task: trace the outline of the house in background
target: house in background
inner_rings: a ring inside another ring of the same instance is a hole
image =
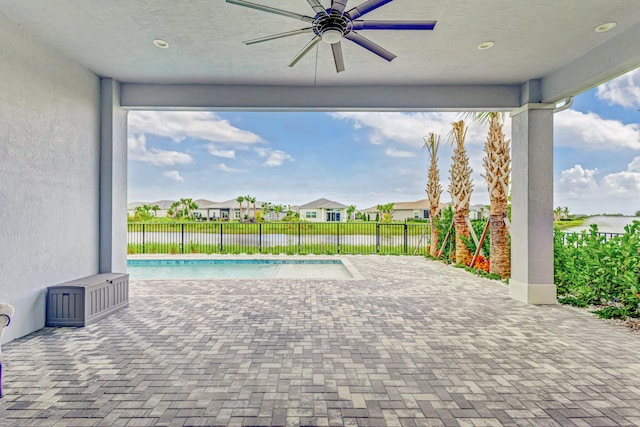
[[[392,216],[394,221],[406,221],[410,219],[429,219],[429,204],[428,199],[421,199],[413,202],[394,202],[394,207]],[[488,206],[481,204],[470,205],[469,218],[472,220],[484,219],[488,217],[489,213]],[[373,206],[360,212],[372,220],[375,219],[376,213],[378,213],[377,206]],[[440,203],[440,210],[451,206],[451,203]]]
[[[392,217],[394,221],[405,221],[409,219],[428,219],[429,211],[428,199],[422,199],[411,202],[394,202]],[[379,213],[377,206],[372,206],[360,212],[371,220],[375,220],[376,214]]]
[[[250,218],[254,217],[254,207],[253,203],[249,203],[248,209],[246,201],[241,204],[235,199],[231,199],[223,202],[214,202],[201,206],[199,210],[202,212],[202,217],[206,220],[239,220],[245,216]],[[260,210],[264,202],[256,201],[255,206],[256,211]]]
[[[323,198],[316,200],[300,206],[299,209],[300,219],[312,222],[346,222],[347,218],[346,210],[347,206],[346,205]]]
[[[127,208],[127,212],[129,216],[134,216],[136,208],[145,205],[153,206],[157,205],[159,209],[156,211],[152,211],[152,215],[154,215],[157,217],[166,217],[167,213],[171,206],[175,201],[173,200],[158,200],[160,201],[148,202],[136,202],[128,203]]]

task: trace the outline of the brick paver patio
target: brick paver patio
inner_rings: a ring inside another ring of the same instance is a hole
[[[640,425],[640,334],[583,313],[563,306],[529,306],[510,299],[505,285],[474,277],[467,272],[416,257],[347,256],[365,280],[292,280],[136,281],[131,283],[131,307],[86,328],[48,328],[3,346],[6,396],[0,400],[0,425],[86,426],[279,425],[587,426]]]

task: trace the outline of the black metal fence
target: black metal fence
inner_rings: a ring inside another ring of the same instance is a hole
[[[424,223],[392,223],[388,224],[371,222],[353,223],[292,223],[284,222],[262,223],[200,222],[196,223],[128,223],[128,253],[133,254],[171,253],[175,254],[192,253],[276,253],[299,254],[391,254],[425,255],[425,247],[429,244],[429,225]]]
[[[596,233],[598,237],[603,237],[605,242],[610,240],[616,237],[624,235],[624,233],[606,232],[598,232]],[[566,244],[568,235],[569,236],[575,236],[581,233],[577,232],[564,232],[560,231],[561,236],[563,245],[564,244]]]

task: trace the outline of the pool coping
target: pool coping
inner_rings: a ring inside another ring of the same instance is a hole
[[[235,254],[233,255],[223,254],[131,254],[127,256],[127,260],[252,260],[256,259],[269,260],[340,260],[342,264],[352,276],[351,278],[344,278],[338,279],[351,281],[356,280],[364,280],[364,277],[347,258],[341,256],[303,255],[288,255],[284,254],[280,255],[266,254]],[[262,278],[259,280],[297,280],[294,278]],[[214,280],[254,280],[252,279],[243,279],[217,278]],[[310,278],[305,278],[305,280],[339,280],[335,279],[320,278],[316,279]],[[191,280],[189,279],[166,279],[169,280]],[[149,279],[153,281],[159,279]],[[143,279],[134,279],[137,280],[145,280]]]

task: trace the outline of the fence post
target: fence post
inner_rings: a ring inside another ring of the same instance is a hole
[[[380,223],[377,222],[376,225],[376,253],[380,253]]]
[[[184,239],[185,225],[183,222],[181,225],[181,253],[184,254]]]
[[[340,241],[340,222],[338,222],[337,225],[337,244],[338,254],[342,253],[341,252]]]
[[[408,226],[405,219],[404,228],[404,253],[406,254],[408,251]]]
[[[145,225],[146,224],[142,223],[142,252],[144,255],[145,251]]]
[[[220,227],[220,232],[219,236],[220,236],[219,248],[219,252],[222,253],[223,249],[223,231],[222,226],[223,228],[223,224],[221,221],[219,225]]]
[[[298,226],[298,251],[296,252],[300,253],[301,251],[301,224],[299,221]]]
[[[259,223],[259,240],[258,244],[259,248],[259,252],[262,252],[262,223]]]

